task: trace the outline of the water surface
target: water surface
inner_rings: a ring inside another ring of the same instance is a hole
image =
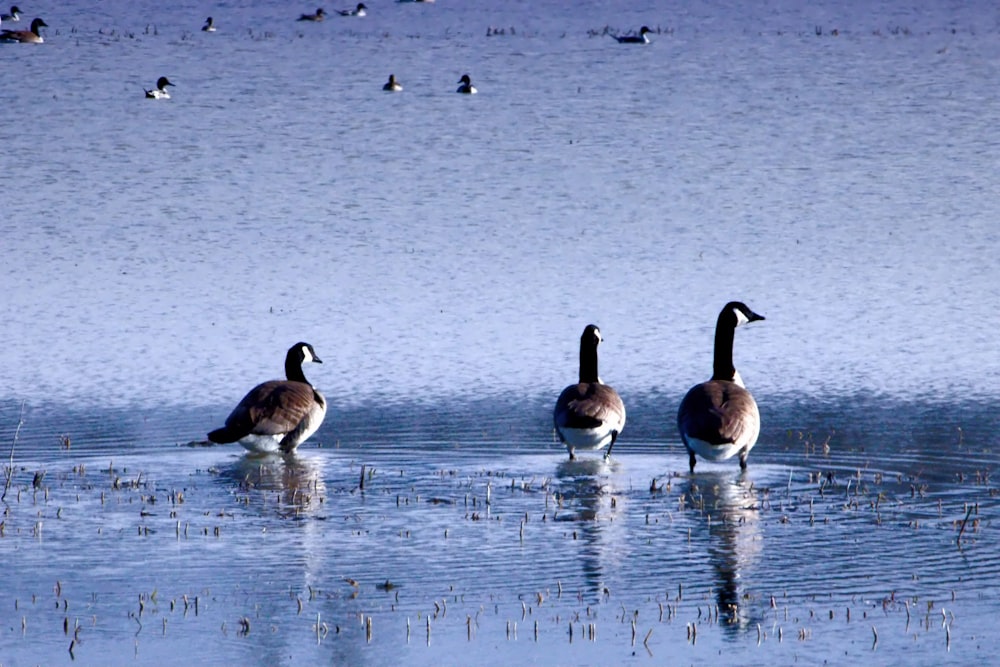
[[[654,3],[448,3],[374,5],[366,19],[297,24],[299,9],[276,3],[229,3],[211,10],[220,32],[202,34],[203,6],[106,3],[99,8],[44,8],[46,45],[4,45],[4,210],[0,455],[14,463],[0,540],[9,572],[0,588],[3,664],[188,664],[194,655],[208,663],[483,664],[841,663],[905,654],[912,664],[979,663],[997,650],[990,621],[998,597],[995,537],[997,256],[997,15],[982,2],[925,7],[906,2],[742,5],[723,1],[668,9]],[[681,395],[710,372],[712,329],[719,307],[737,297],[768,318],[738,333],[735,363],[760,403],[764,430],[743,476],[735,463],[701,464],[691,476],[672,421]],[[252,384],[279,375],[284,351],[296,340],[309,340],[325,362],[306,371],[332,404],[321,430],[289,460],[246,458],[237,448],[193,448]],[[612,460],[569,461],[551,435],[550,406],[575,375],[579,334],[589,321],[602,328],[601,375],[624,396],[630,419]],[[606,34],[652,26],[653,45],[625,49]],[[141,92],[163,74],[177,84],[170,101],[146,101]],[[481,91],[472,98],[453,94],[465,71]],[[390,72],[407,88],[401,95],[380,92]]]

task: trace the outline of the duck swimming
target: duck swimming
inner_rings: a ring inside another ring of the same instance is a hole
[[[152,90],[148,90],[144,89],[146,99],[170,99],[169,93],[166,89],[167,86],[175,86],[165,77],[160,77],[157,81],[156,88]]]

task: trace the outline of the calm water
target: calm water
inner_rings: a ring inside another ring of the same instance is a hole
[[[49,22],[44,46],[2,45],[3,169],[0,457],[17,438],[0,546],[9,573],[0,586],[0,663],[189,664],[192,655],[209,663],[494,664],[824,663],[905,655],[914,664],[981,662],[997,650],[991,620],[1000,600],[994,527],[1000,278],[995,177],[1000,151],[1000,14],[985,2],[926,7],[912,3],[713,3],[665,8],[657,3],[452,3],[370,3],[369,17],[303,25],[293,18],[315,6],[230,2],[210,9],[220,32],[203,35],[204,7],[191,3],[26,8]],[[736,364],[761,405],[764,429],[744,477],[733,462],[687,470],[672,418],[684,390],[710,373],[712,328],[720,306],[739,297],[768,318],[737,335]],[[297,339],[312,342],[325,363],[306,370],[333,406],[323,427],[291,461],[246,459],[237,449],[192,447],[252,384],[279,374],[285,349]],[[630,417],[613,461],[570,464],[552,437],[549,412],[556,393],[574,378],[579,334],[589,321],[602,326],[601,375],[623,394]],[[647,24],[657,33],[648,47],[622,47],[607,35]],[[176,84],[169,101],[146,101],[141,92],[164,74]],[[481,91],[474,98],[453,94],[465,71]],[[390,72],[406,86],[400,95],[380,92]]]

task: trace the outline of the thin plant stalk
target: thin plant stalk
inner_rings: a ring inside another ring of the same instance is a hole
[[[20,409],[18,423],[13,437],[10,450],[9,461],[3,492],[0,496],[0,502],[4,502],[11,483],[14,472],[14,452],[20,429],[23,424],[23,412],[25,403],[23,400]]]

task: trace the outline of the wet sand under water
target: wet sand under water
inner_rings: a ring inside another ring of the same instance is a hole
[[[118,427],[122,416],[104,415],[105,436],[75,435],[67,442],[36,426],[40,409],[30,410],[18,438],[0,539],[8,574],[0,585],[0,608],[6,609],[0,642],[3,664],[189,664],[193,656],[207,664],[680,664],[722,660],[731,664],[822,664],[906,656],[907,664],[980,663],[998,648],[989,613],[997,607],[1000,559],[995,548],[996,461],[988,428],[927,427],[924,410],[862,429],[861,414],[847,404],[840,415],[870,437],[828,427],[828,415],[783,419],[804,428],[766,432],[742,476],[736,464],[700,464],[693,477],[675,440],[623,436],[612,462],[590,457],[571,463],[557,445],[498,435],[503,425],[476,432],[440,413],[445,438],[399,437],[404,428],[389,415],[365,440],[346,418],[337,439],[326,429],[291,458],[250,458],[234,447],[199,448]],[[4,442],[11,443],[20,409],[7,402],[2,409]],[[197,433],[200,424],[180,423],[175,430]],[[894,441],[880,427],[898,431]]]

